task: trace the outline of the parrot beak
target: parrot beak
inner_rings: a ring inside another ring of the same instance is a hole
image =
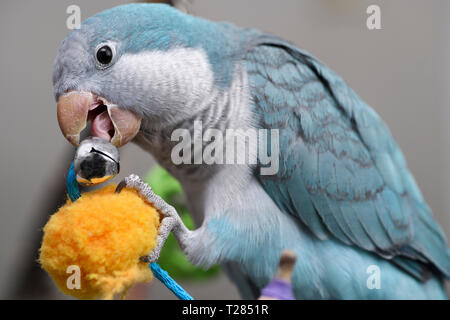
[[[141,118],[132,112],[128,110],[123,109],[116,105],[109,102],[105,99],[90,92],[70,91],[61,96],[58,100],[57,107],[57,112],[58,122],[61,130],[66,139],[75,146],[79,144],[81,131],[85,129],[88,121],[92,121],[91,128],[91,135],[110,141],[114,146],[119,147],[131,141],[136,135],[140,128]]]

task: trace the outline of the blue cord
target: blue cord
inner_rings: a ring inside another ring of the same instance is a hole
[[[159,266],[155,261],[149,264],[150,268],[155,277],[159,280],[171,291],[181,300],[194,300],[180,285],[173,280],[168,273]],[[79,189],[78,183],[76,180],[74,168],[74,162],[72,162],[69,171],[66,182],[67,186],[67,191],[72,202],[76,201],[81,195]]]
[[[76,180],[74,168],[74,163],[73,161],[70,167],[66,182],[68,195],[72,201],[73,202],[79,198],[81,197],[81,195],[79,189],[78,183]]]
[[[170,290],[181,300],[194,300],[192,296],[191,296],[177,283],[172,279],[168,273],[159,266],[156,262],[151,262],[149,266],[155,277],[159,280]]]

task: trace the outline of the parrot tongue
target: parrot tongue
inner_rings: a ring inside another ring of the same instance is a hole
[[[110,141],[112,137],[114,134],[114,126],[110,117],[108,113],[109,112],[105,110],[99,114],[92,120],[91,131],[92,136],[101,138]]]

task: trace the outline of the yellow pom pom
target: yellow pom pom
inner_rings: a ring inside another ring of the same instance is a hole
[[[152,278],[152,273],[147,264],[139,261],[140,257],[146,255],[155,248],[158,229],[160,221],[159,213],[134,190],[124,189],[117,195],[115,191],[116,185],[109,185],[102,189],[85,193],[73,204],[70,200],[53,215],[44,227],[44,236],[39,259],[42,266],[50,275],[60,290],[65,293],[81,299],[111,299],[117,294],[123,294],[133,285],[138,282],[149,282]],[[69,266],[77,266],[80,271],[80,289],[73,288],[67,283],[74,280],[71,276],[73,270]]]

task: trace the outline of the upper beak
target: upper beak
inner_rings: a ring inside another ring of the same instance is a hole
[[[121,108],[118,106],[110,103],[105,99],[90,92],[70,91],[59,97],[57,105],[57,115],[60,128],[63,134],[69,142],[76,146],[80,143],[80,132],[86,127],[88,120],[92,120],[91,134],[108,140],[118,148],[133,139],[140,129],[141,118],[132,112]]]

